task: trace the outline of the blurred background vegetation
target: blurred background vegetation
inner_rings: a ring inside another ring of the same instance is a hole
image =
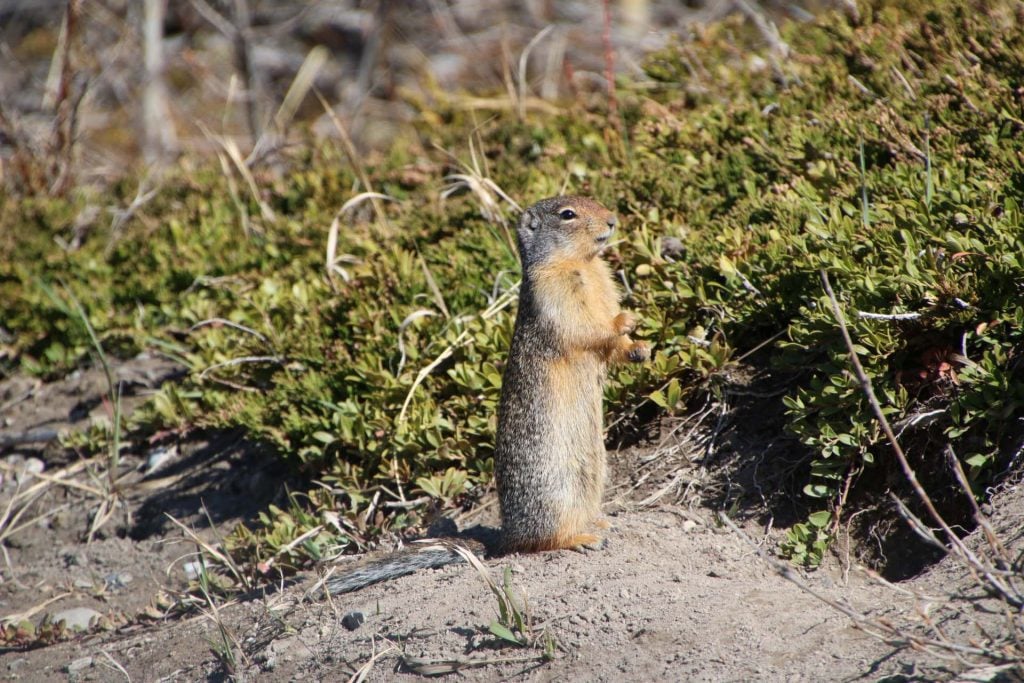
[[[38,154],[66,151],[54,138],[54,118],[61,106],[68,110],[78,164],[74,184],[122,179],[125,167],[156,162],[183,152],[212,151],[211,132],[233,137],[251,160],[275,152],[296,124],[305,124],[318,138],[337,136],[336,128],[314,95],[313,88],[326,98],[360,151],[385,150],[417,119],[416,102],[459,100],[459,107],[487,112],[503,107],[502,96],[526,96],[525,106],[551,109],[551,102],[579,92],[603,90],[609,49],[614,50],[614,74],[641,77],[643,56],[697,27],[739,10],[761,13],[745,3],[627,0],[611,3],[543,0],[521,3],[487,0],[469,2],[320,0],[304,2],[265,0],[102,0],[94,2],[59,0],[8,0],[0,6],[0,35],[4,50],[0,79],[3,101],[5,145],[25,145]],[[779,4],[769,8],[776,15],[810,16],[806,8]],[[6,173],[21,181],[16,167]],[[605,9],[610,19],[605,36]]]

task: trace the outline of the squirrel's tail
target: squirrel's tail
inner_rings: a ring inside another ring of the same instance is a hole
[[[382,558],[368,560],[356,567],[329,577],[323,581],[319,596],[345,594],[372,584],[393,579],[410,574],[421,569],[436,568],[467,561],[455,546],[460,545],[475,552],[484,552],[485,548],[481,543],[473,541],[464,541],[432,540],[415,546],[410,546]]]

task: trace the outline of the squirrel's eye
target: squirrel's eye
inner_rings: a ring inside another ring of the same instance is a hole
[[[576,218],[577,214],[571,209],[566,208],[559,212],[559,217],[563,220],[567,221]]]

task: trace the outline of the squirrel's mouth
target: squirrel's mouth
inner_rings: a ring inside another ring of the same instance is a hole
[[[614,230],[610,229],[604,233],[596,237],[595,240],[600,246],[606,244],[613,234]]]

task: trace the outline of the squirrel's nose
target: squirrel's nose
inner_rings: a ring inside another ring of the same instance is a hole
[[[618,221],[616,215],[610,215],[606,220],[607,225],[611,229],[615,229],[617,225]]]

